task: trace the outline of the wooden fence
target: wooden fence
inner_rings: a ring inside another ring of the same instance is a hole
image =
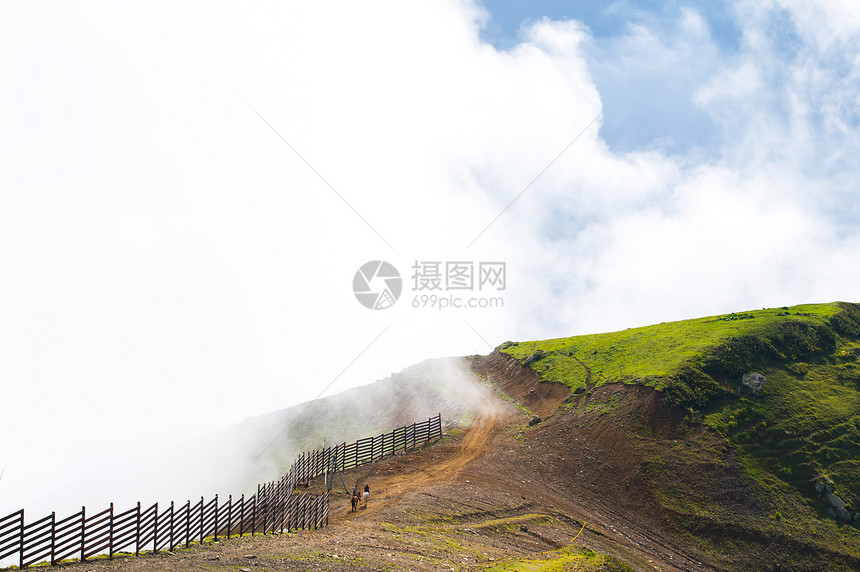
[[[45,560],[52,565],[69,558],[78,558],[83,561],[96,555],[106,554],[110,557],[119,552],[132,552],[168,550],[210,538],[275,533],[300,529],[316,529],[329,523],[329,494],[296,493],[296,487],[333,470],[345,470],[423,445],[441,436],[441,414],[422,422],[402,427],[378,436],[302,454],[293,463],[288,473],[279,480],[258,486],[255,494],[234,499],[231,494],[224,503],[217,494],[208,502],[202,497],[193,506],[190,500],[179,507],[172,503],[160,508],[158,503],[144,508],[140,503],[128,510],[117,512],[112,502],[108,509],[95,513],[88,513],[85,507],[73,515],[58,520],[55,512],[36,521],[26,522],[23,508],[0,519],[0,561],[17,555],[21,569]]]

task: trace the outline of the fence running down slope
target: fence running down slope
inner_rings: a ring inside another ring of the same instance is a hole
[[[146,508],[138,502],[136,507],[120,512],[116,511],[113,504],[102,512],[88,513],[85,507],[73,515],[58,520],[55,512],[38,520],[26,522],[23,508],[0,519],[0,561],[17,555],[20,568],[46,561],[53,565],[65,559],[78,558],[82,561],[102,553],[110,557],[119,552],[132,552],[168,550],[212,537],[279,532],[322,527],[328,523],[330,495],[296,494],[295,488],[327,473],[345,470],[423,445],[441,436],[441,414],[424,422],[411,424],[381,435],[301,454],[281,480],[257,486],[257,492],[246,499],[244,494],[236,499],[231,495],[223,503],[216,494],[208,503],[202,496],[193,506],[190,500],[178,507],[173,501],[159,510],[158,502]]]

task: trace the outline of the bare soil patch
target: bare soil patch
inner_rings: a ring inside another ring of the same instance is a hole
[[[542,417],[547,417],[553,414],[564,401],[570,397],[571,393],[569,388],[565,385],[541,380],[540,375],[510,356],[495,350],[487,356],[476,359],[473,365],[474,371],[524,407]]]

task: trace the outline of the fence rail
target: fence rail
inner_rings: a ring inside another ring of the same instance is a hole
[[[275,533],[300,529],[315,529],[327,525],[329,514],[329,494],[296,493],[296,486],[309,484],[310,480],[336,470],[343,471],[421,446],[441,436],[441,414],[424,422],[414,423],[377,436],[301,454],[296,459],[289,470],[280,480],[258,485],[256,494],[235,499],[230,495],[224,503],[217,494],[207,502],[203,496],[192,506],[190,499],[178,509],[173,502],[159,509],[158,503],[144,508],[139,501],[136,507],[116,513],[113,503],[105,510],[90,515],[84,507],[78,512],[59,520],[55,512],[26,524],[23,508],[0,519],[0,561],[17,555],[19,568],[24,568],[39,562],[48,562],[52,565],[69,558],[78,558],[82,561],[100,554],[113,555],[120,552],[140,552],[150,550],[156,553],[211,538]]]

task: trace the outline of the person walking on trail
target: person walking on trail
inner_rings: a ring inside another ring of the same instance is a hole
[[[364,489],[363,495],[364,503],[364,508],[366,508],[370,495],[370,489],[368,484],[365,484]]]
[[[358,490],[358,484],[356,484],[352,490],[351,499],[351,512],[355,512],[358,508],[360,497]]]

